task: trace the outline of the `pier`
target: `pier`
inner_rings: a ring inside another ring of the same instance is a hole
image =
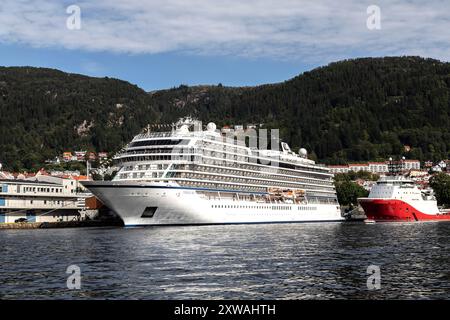
[[[360,206],[357,206],[353,208],[346,207],[342,207],[341,209],[346,220],[347,221],[363,221],[367,218],[363,210]]]
[[[119,220],[88,220],[84,221],[71,221],[49,222],[32,222],[10,223],[4,223],[0,224],[0,230],[11,229],[41,229],[64,228],[70,228],[93,227],[100,227],[119,226],[123,226],[123,222]]]

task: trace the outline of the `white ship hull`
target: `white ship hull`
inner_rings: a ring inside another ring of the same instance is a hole
[[[203,189],[182,187],[155,183],[136,182],[134,183],[113,181],[115,182],[88,182],[84,183],[103,203],[119,215],[126,226],[165,225],[229,224],[263,223],[325,222],[338,222],[343,220],[338,204],[314,204],[264,203],[241,199],[231,199],[220,196],[220,191],[214,196],[205,197],[202,193]]]

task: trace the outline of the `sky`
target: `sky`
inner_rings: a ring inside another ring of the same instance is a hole
[[[135,84],[148,91],[174,87],[183,84],[192,85],[221,83],[228,86],[250,86],[287,80],[305,71],[342,59],[402,55],[418,55],[450,62],[450,0],[414,0],[284,0],[125,0],[0,0],[0,65],[48,67],[92,76],[120,78]]]

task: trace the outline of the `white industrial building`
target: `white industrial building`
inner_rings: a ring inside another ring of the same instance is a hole
[[[328,167],[331,173],[347,173],[351,171],[357,172],[364,171],[382,175],[389,173],[389,162],[388,161],[384,162],[377,162],[359,163],[344,165],[329,165]],[[402,162],[403,170],[407,171],[412,170],[420,170],[420,160],[403,160]]]
[[[82,219],[84,218],[85,199],[88,195],[81,192],[78,181],[70,179],[65,179],[49,176],[39,176],[32,180],[18,179],[0,179],[0,223],[10,223],[22,218],[27,219],[28,222],[44,222],[67,221]]]

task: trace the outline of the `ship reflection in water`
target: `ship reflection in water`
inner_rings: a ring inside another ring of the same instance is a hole
[[[331,299],[335,298],[366,299],[407,299],[450,298],[450,222],[428,222],[427,223],[361,224],[335,223],[201,226],[195,227],[62,229],[58,230],[7,230],[0,232],[0,242],[3,248],[0,257],[0,296],[4,299],[22,298],[39,299],[45,298],[76,299],[288,299]],[[66,268],[73,264],[81,267],[81,290],[68,290]],[[367,269],[371,264],[381,268],[381,290],[367,290]]]

